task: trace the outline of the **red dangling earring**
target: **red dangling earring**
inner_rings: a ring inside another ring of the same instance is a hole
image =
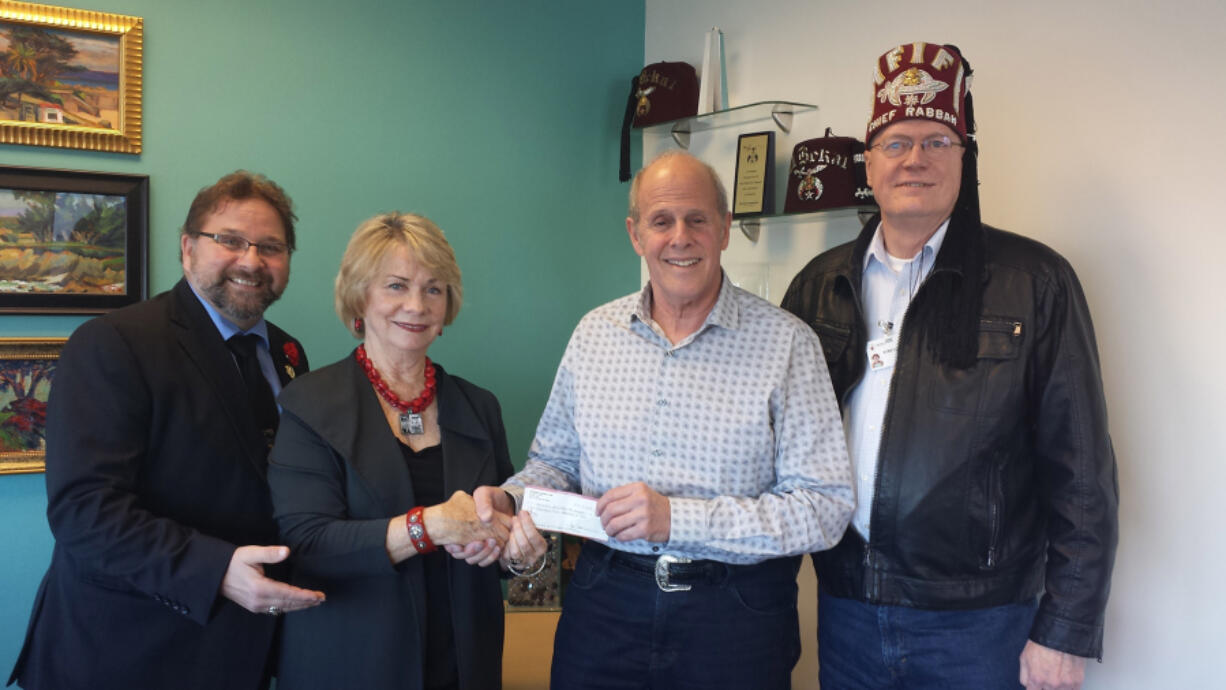
[[[360,317],[355,317],[353,324],[354,330],[358,332],[362,332],[364,325],[363,319]]]
[[[440,327],[438,331],[438,335],[440,338],[443,334],[443,328]]]

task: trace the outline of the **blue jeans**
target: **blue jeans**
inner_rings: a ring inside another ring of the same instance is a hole
[[[591,541],[585,544],[565,594],[563,610],[556,633],[551,678],[551,689],[670,690],[726,688],[789,689],[790,675],[800,653],[796,579],[800,557],[775,559],[753,566],[710,565],[715,574],[701,582],[693,582],[691,591],[663,592],[652,575],[630,568],[621,556]]]
[[[818,605],[819,670],[821,690],[990,690],[1019,688],[1019,656],[1025,644],[1038,605],[1034,602],[973,610],[932,610],[870,604],[834,597],[821,590]]]

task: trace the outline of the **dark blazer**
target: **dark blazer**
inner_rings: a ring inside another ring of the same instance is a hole
[[[57,367],[48,407],[46,470],[49,522],[55,541],[51,564],[37,593],[24,646],[11,677],[25,688],[201,688],[260,688],[277,624],[273,617],[252,614],[219,595],[220,585],[236,545],[278,543],[266,481],[265,441],[252,420],[240,373],[215,326],[185,280],[171,290],[147,301],[84,323],[67,342]],[[284,382],[308,368],[300,344],[269,323],[272,356]],[[296,366],[287,360],[285,343],[295,343],[299,360]]]
[[[385,548],[388,520],[414,507],[414,493],[407,465],[368,380],[352,355],[293,383],[279,396],[284,415],[270,459],[269,480],[277,519],[285,543],[293,550],[294,584],[326,592],[327,600],[322,606],[286,616],[279,666],[278,690],[353,688],[422,688],[426,594],[421,559],[413,557],[393,566]],[[498,485],[512,473],[500,408],[493,394],[443,370],[437,365],[437,394],[446,496],[458,490],[469,492],[482,485]],[[480,568],[448,559],[452,616],[461,689],[500,688],[503,616],[499,568]]]

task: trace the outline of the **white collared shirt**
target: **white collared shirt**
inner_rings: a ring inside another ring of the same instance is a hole
[[[899,259],[887,253],[879,223],[865,256],[862,279],[862,305],[867,327],[867,341],[882,339],[890,332],[897,338],[901,332],[906,311],[917,290],[930,273],[948,228],[948,218],[912,259]],[[867,540],[869,536],[879,450],[894,368],[890,366],[875,370],[866,363],[864,376],[848,397],[843,419],[856,490],[856,508],[850,524]],[[859,356],[869,358],[865,350]]]

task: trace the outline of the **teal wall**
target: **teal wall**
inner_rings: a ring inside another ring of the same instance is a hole
[[[348,236],[360,221],[382,210],[420,211],[440,224],[455,248],[466,284],[464,309],[430,354],[452,371],[494,391],[501,400],[513,457],[523,458],[571,328],[584,311],[638,287],[638,262],[624,234],[625,186],[617,183],[618,131],[629,78],[643,65],[644,2],[352,0],[343,3],[314,0],[211,0],[93,0],[88,8],[140,16],[145,20],[144,154],[135,156],[0,145],[0,161],[4,164],[148,174],[151,178],[150,293],[168,289],[180,277],[176,234],[195,191],[237,167],[264,172],[294,197],[300,222],[289,290],[268,316],[302,340],[317,367],[345,355],[355,345],[332,312],[332,282]],[[20,646],[34,593],[51,551],[42,475],[0,476],[0,681],[4,681]],[[0,336],[68,335],[83,319],[75,317],[0,316]]]

